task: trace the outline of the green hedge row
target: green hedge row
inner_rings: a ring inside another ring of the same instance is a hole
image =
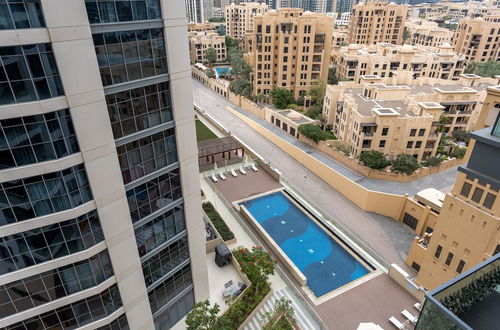
[[[224,241],[230,240],[234,238],[234,234],[229,228],[220,215],[215,209],[213,205],[209,202],[202,203],[202,207],[205,212],[211,221],[213,225],[214,225]]]

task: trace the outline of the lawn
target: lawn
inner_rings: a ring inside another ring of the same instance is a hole
[[[196,120],[195,125],[196,123],[196,128],[197,142],[203,141],[216,138],[218,137],[206,126],[199,120]]]

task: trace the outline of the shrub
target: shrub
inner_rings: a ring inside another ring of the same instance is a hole
[[[196,303],[193,308],[186,318],[186,324],[188,330],[206,330],[210,329],[217,319],[217,315],[220,310],[219,304],[215,304],[211,308],[208,299],[207,301]]]
[[[441,163],[442,159],[438,157],[432,157],[427,161],[423,163],[425,165],[423,166],[432,167],[439,166]]]
[[[415,157],[412,156],[407,154],[400,154],[393,163],[392,170],[396,172],[404,173],[408,175],[412,175],[414,171],[420,167]]]
[[[363,162],[364,165],[370,167],[368,168],[377,169],[382,169],[390,165],[391,163],[382,152],[374,150],[368,150],[370,151],[366,151],[362,152],[359,159]]]
[[[276,88],[271,91],[271,96],[273,100],[273,104],[279,109],[285,109],[288,105],[293,103],[294,101],[292,92],[286,89],[282,88]]]
[[[220,215],[215,209],[211,203],[207,202],[202,204],[202,207],[206,214],[208,216],[212,223],[214,225],[224,241],[230,240],[234,238],[234,234],[229,228]]]
[[[469,134],[464,130],[455,130],[452,132],[452,136],[453,140],[458,141],[467,141],[469,138]]]
[[[458,146],[455,146],[450,154],[450,156],[462,159],[465,155],[467,151],[467,148],[463,148]]]
[[[311,119],[318,120],[322,118],[322,106],[318,104],[311,106],[309,110],[308,111],[303,114]]]
[[[301,124],[298,129],[300,134],[312,140],[317,143],[317,142],[321,141],[334,139],[336,138],[334,134],[330,132],[321,130],[321,129],[318,125],[312,124]]]

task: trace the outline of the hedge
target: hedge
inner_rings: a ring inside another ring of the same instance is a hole
[[[220,215],[215,209],[213,205],[209,202],[202,203],[202,207],[206,214],[208,216],[212,223],[214,225],[224,241],[226,241],[230,240],[234,238],[234,234],[229,228]]]

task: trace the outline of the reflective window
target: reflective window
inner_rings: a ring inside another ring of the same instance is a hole
[[[162,283],[158,286],[153,289],[149,294],[150,305],[153,313],[154,313],[167,303],[178,294],[192,284],[191,269],[190,263],[177,272],[172,276],[168,278]]]
[[[151,180],[128,191],[127,192],[127,197],[132,219],[134,222],[168,205],[182,196],[180,183],[179,168]]]
[[[103,282],[114,274],[107,250],[100,253],[82,261],[55,269],[4,285],[0,286],[0,317],[6,317],[50,302],[95,286]]]
[[[136,229],[135,230],[135,234],[140,256],[142,256],[150,252],[176,235],[184,231],[186,227],[185,223],[184,212],[182,206],[178,206],[164,213]]]
[[[168,82],[164,82],[113,94],[107,95],[106,99],[109,114],[115,139],[161,124],[174,120],[173,119],[169,86]]]
[[[0,30],[7,29],[21,29],[45,27],[45,23],[43,18],[40,0],[0,0]]]
[[[0,47],[0,105],[40,100],[63,95],[64,93],[53,53],[52,48],[50,43],[19,46]]]
[[[88,249],[105,239],[102,230],[96,210],[87,213],[77,218],[53,224],[0,238],[0,274],[8,273],[13,271],[18,270]]]
[[[107,325],[97,328],[97,330],[128,330],[130,329],[125,314],[124,314],[118,318],[114,321]]]
[[[81,164],[61,171],[0,183],[0,226],[11,223],[18,222],[45,215],[66,210],[80,205],[92,200],[92,196],[84,166]]]
[[[4,328],[6,330],[35,329],[74,329],[96,321],[110,315],[122,306],[122,302],[119,293],[117,285],[115,284],[101,293],[78,301],[22,321]]]
[[[149,174],[166,166],[174,163],[178,161],[177,154],[174,128],[128,143],[117,148],[120,166],[123,179],[125,184]]]
[[[168,329],[172,327],[188,313],[192,308],[194,304],[194,294],[193,290],[189,290],[188,292],[178,299],[166,309],[157,315],[154,319],[155,327],[157,329]]]
[[[172,270],[181,263],[189,258],[187,238],[183,237],[162,250],[158,253],[142,263],[142,267],[145,279],[146,286],[149,286]]]
[[[91,24],[100,23],[148,20],[157,19],[161,19],[161,13],[159,0],[85,0],[85,3],[89,20]]]
[[[0,169],[26,165],[46,161],[57,159],[80,151],[79,149],[69,110],[66,109],[45,114],[0,120]]]
[[[167,64],[163,29],[157,29],[102,33],[104,34],[94,34],[93,38],[102,81],[104,86],[111,85],[167,73]]]

